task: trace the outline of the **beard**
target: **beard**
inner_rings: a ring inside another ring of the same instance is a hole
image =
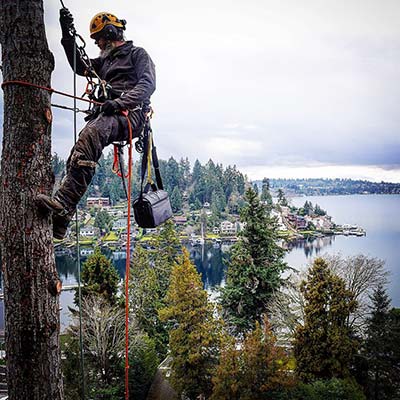
[[[101,58],[106,58],[116,46],[115,42],[109,41],[106,44],[105,48],[102,51],[101,49],[99,55],[100,57]]]

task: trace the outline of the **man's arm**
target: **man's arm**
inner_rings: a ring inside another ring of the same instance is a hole
[[[74,68],[74,38],[70,37],[66,38],[64,36],[61,40],[61,43],[64,48],[68,61],[72,69]],[[79,53],[76,49],[76,72],[78,75],[85,76],[86,66],[82,61]],[[90,60],[94,70],[98,73],[101,62],[100,58]]]
[[[148,100],[155,90],[156,86],[156,82],[155,67],[153,62],[147,52],[142,48],[136,48],[131,56],[135,58],[135,70],[138,81],[134,88],[126,92],[120,97],[114,100],[117,102],[121,109],[133,109],[138,105]]]
[[[62,32],[62,38],[61,42],[63,46],[69,62],[70,66],[74,69],[74,49],[75,37],[76,31],[74,25],[74,20],[72,15],[68,9],[63,7],[60,11],[60,19],[59,19]],[[79,51],[76,49],[75,53],[76,61],[76,74],[84,76],[87,68],[81,59]],[[93,67],[96,72],[99,70],[100,64],[100,59],[95,59],[91,61]]]

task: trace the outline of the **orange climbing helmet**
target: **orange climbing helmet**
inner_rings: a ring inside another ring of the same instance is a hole
[[[112,37],[114,32],[115,35],[119,31],[125,30],[126,21],[118,19],[115,15],[107,12],[100,12],[93,17],[90,23],[90,38],[95,39],[101,35],[99,35],[106,27],[109,28],[105,30],[106,36],[106,40],[107,39],[113,40],[113,37],[107,38],[107,37],[110,32]]]

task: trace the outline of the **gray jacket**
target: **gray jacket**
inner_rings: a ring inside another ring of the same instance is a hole
[[[112,88],[113,98],[125,109],[132,109],[141,104],[150,105],[150,97],[155,90],[156,86],[155,66],[147,52],[142,48],[134,46],[131,41],[127,41],[122,45],[116,48],[105,58],[99,57],[91,60],[94,69],[101,79],[106,81]],[[63,38],[61,42],[64,48],[69,62],[73,69],[74,38]],[[84,77],[86,69],[78,54],[76,60],[76,73]]]

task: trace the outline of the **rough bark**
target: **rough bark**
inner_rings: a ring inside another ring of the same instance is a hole
[[[54,180],[51,168],[51,123],[50,94],[42,90],[14,85],[6,85],[4,89],[4,117],[0,191],[0,235],[4,281],[7,369],[9,400],[58,400],[63,398],[59,343],[59,297],[57,293],[57,283],[50,217],[40,213],[35,203],[37,193],[50,194]],[[50,79],[54,64],[53,56],[48,48],[44,25],[42,0],[0,0],[0,10],[3,80],[22,80],[50,87]]]

